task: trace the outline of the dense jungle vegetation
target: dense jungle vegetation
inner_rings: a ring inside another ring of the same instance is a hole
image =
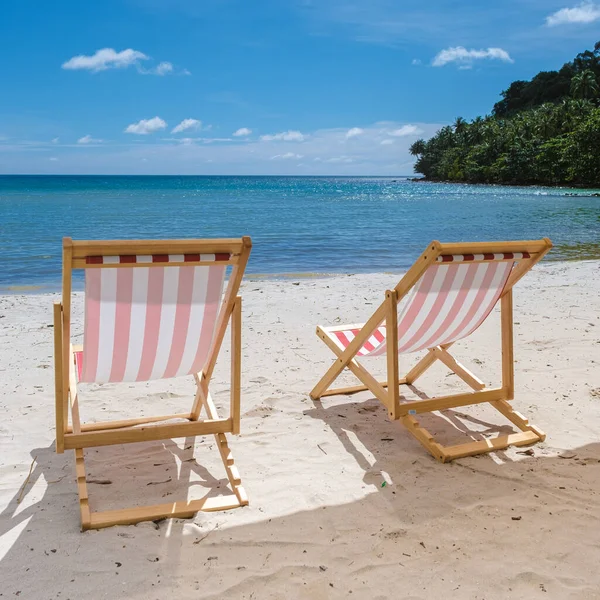
[[[420,139],[411,145],[410,152],[417,157],[415,171],[424,175],[427,180],[476,183],[600,186],[600,40],[591,51],[582,52],[558,71],[545,71],[539,73],[529,81],[515,81],[501,94],[502,98],[494,107],[491,116],[479,117],[470,122],[458,117],[452,126],[443,127],[429,140]]]

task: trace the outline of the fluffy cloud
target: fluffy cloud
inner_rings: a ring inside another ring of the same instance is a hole
[[[94,138],[90,135],[89,134],[82,137],[77,140],[77,143],[85,145],[86,144],[100,143],[104,140]]]
[[[415,138],[408,135],[390,137],[390,132],[401,130],[408,124],[400,122],[384,121],[362,126],[363,133],[348,142],[346,136],[349,127],[327,128],[304,131],[302,144],[282,140],[265,142],[253,137],[207,138],[190,136],[186,133],[173,135],[167,138],[159,132],[146,136],[145,143],[111,144],[105,141],[102,145],[102,152],[84,152],[85,145],[61,145],[60,165],[56,162],[54,170],[66,173],[113,173],[216,174],[259,174],[352,175],[359,172],[374,175],[411,175],[414,159],[408,150]],[[29,143],[0,144],[0,161],[4,169],[13,171],[36,170],[46,172],[52,163],[47,161],[52,152],[42,153],[38,149],[58,148],[48,141]],[[155,116],[154,125],[147,126],[154,119],[132,124],[133,131],[170,130],[160,118]],[[413,122],[413,126],[422,130],[421,137],[428,138],[444,124]]]
[[[126,133],[129,133],[143,135],[149,134],[157,131],[166,128],[167,124],[164,120],[157,116],[149,120],[143,119],[136,123],[130,124],[125,130]]]
[[[346,138],[349,139],[353,137],[356,137],[364,133],[363,129],[356,127],[352,127],[354,128],[349,129],[346,134]]]
[[[590,1],[585,1],[580,4],[572,8],[563,8],[550,15],[546,19],[546,25],[550,27],[569,24],[588,24],[600,20],[600,5],[594,3]]]
[[[244,127],[237,129],[233,134],[233,136],[237,137],[241,137],[250,135],[252,132],[252,130],[246,127]]]
[[[354,162],[354,159],[348,156],[343,155],[345,156],[332,157],[328,159],[325,160],[325,162],[333,164],[346,163],[346,164]]]
[[[174,69],[172,63],[165,61],[159,63],[159,65],[155,68],[155,72],[156,74],[161,76],[173,72]]]
[[[271,157],[271,160],[282,159],[286,160],[287,159],[299,159],[303,158],[303,155],[290,152],[287,152],[287,153],[279,155],[275,155]]]
[[[176,126],[172,129],[171,133],[178,133],[189,130],[198,130],[201,128],[202,122],[196,119],[189,118],[183,120]]]
[[[75,56],[62,64],[62,69],[73,70],[89,70],[93,72],[101,71],[113,68],[125,68],[134,65],[139,65],[140,61],[147,60],[150,58],[143,53],[132,49],[128,49],[118,52],[111,48],[105,48],[99,50],[94,54],[90,56],[82,55]]]
[[[432,63],[436,67],[440,67],[450,63],[456,63],[463,66],[470,66],[476,60],[489,59],[512,63],[514,62],[508,53],[503,48],[492,48],[476,50],[472,49],[468,50],[461,46],[456,47],[451,47],[443,50],[437,54]]]
[[[270,135],[264,135],[260,137],[261,141],[297,141],[299,142],[304,141],[305,137],[301,132],[293,130],[288,130],[288,131]]]
[[[118,52],[112,48],[99,49],[95,54],[89,56],[85,55],[77,55],[62,64],[62,68],[68,70],[88,70],[92,72],[97,72],[112,69],[127,68],[133,65],[140,74],[164,76],[175,72],[173,64],[167,61],[160,62],[157,66],[150,68],[146,68],[142,65],[142,61],[147,61],[151,58],[144,53],[132,49],[128,49]],[[189,75],[189,71],[183,69],[180,74]]]
[[[397,129],[392,130],[387,132],[389,136],[396,137],[402,137],[416,135],[420,135],[423,131],[415,125],[409,124],[410,125],[405,125]]]

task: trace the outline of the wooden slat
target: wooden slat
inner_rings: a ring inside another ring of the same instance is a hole
[[[387,408],[389,408],[388,392],[367,370],[354,359],[352,359],[346,366]],[[342,352],[330,336],[321,331],[322,339],[338,357],[343,353]],[[311,391],[311,398],[317,399],[313,397]]]
[[[485,387],[484,382],[477,377],[463,365],[460,363],[444,349],[440,347],[437,347],[429,350],[431,352],[452,371],[466,383],[476,391],[482,391]]]
[[[240,255],[238,264],[234,267],[228,284],[220,313],[217,319],[213,341],[208,356],[207,362],[202,370],[203,377],[202,381],[205,390],[208,390],[208,384],[212,376],[229,320],[231,316],[242,279],[244,274],[251,250],[252,244],[249,237],[243,237],[243,247]]]
[[[64,453],[64,436],[65,432],[64,421],[63,380],[63,376],[62,367],[63,363],[62,334],[62,304],[59,302],[55,302],[53,308],[54,340],[55,385],[55,416],[56,438],[56,453]]]
[[[162,422],[178,419],[182,419],[189,420],[191,414],[187,413],[181,413],[172,415],[152,416],[113,421],[107,421],[91,423],[85,423],[81,424],[81,432],[92,431],[97,431],[117,429],[136,426],[137,425]],[[70,426],[67,431],[69,433],[73,431]]]
[[[388,412],[390,419],[395,420],[399,417],[399,400],[400,396],[399,392],[398,339],[397,304],[397,292],[389,289],[386,293],[386,299],[388,303],[388,313],[386,317],[386,347],[387,369],[387,382]]]
[[[547,247],[547,238],[539,240],[515,241],[477,242],[441,243],[441,254],[445,255],[452,254],[478,254],[491,253],[514,252],[523,252],[536,253],[543,252]]]
[[[520,279],[526,275],[537,263],[541,261],[544,257],[552,248],[552,243],[549,238],[542,238],[545,245],[544,249],[539,251],[533,258],[520,261],[513,269],[508,279],[504,288],[503,295],[509,292]]]
[[[405,379],[406,383],[409,385],[413,384],[427,369],[431,367],[438,358],[434,353],[429,352],[406,374]],[[452,342],[438,346],[442,349],[445,350],[451,347],[454,342]]]
[[[90,528],[91,514],[89,503],[89,498],[88,494],[84,458],[84,451],[81,448],[75,449],[75,458],[77,483],[82,530],[86,530]]]
[[[444,456],[443,447],[438,443],[427,429],[421,426],[419,422],[413,417],[409,415],[406,415],[401,418],[402,423],[413,436],[437,459],[444,462]]]
[[[341,373],[376,328],[379,327],[385,318],[387,307],[387,303],[385,300],[376,310],[361,330],[343,352],[340,351],[336,344],[334,352],[338,357],[325,374],[309,394],[312,399],[318,399],[321,395],[333,382]],[[329,342],[331,338],[319,325],[317,328],[317,335],[322,339],[333,349]]]
[[[489,390],[444,396],[423,400],[417,400],[400,404],[400,414],[403,416],[409,414],[409,411],[413,411],[417,414],[482,403],[506,398],[506,390],[502,388],[489,389]]]
[[[540,439],[540,441],[544,441],[546,437],[546,434],[536,426],[530,424],[528,420],[520,413],[513,410],[509,402],[502,400],[490,403],[510,421],[522,430],[531,431],[535,433]]]
[[[73,433],[65,435],[65,448],[69,449],[131,443],[168,439],[191,436],[230,432],[232,428],[231,418],[225,419],[187,422],[187,423],[131,428],[123,428],[114,430],[90,431],[79,434]]]
[[[143,255],[162,254],[215,254],[222,253],[239,254],[244,246],[244,238],[235,238],[231,239],[186,239],[164,240],[83,240],[71,241],[73,253],[72,258],[84,258],[88,256]]]
[[[421,255],[413,265],[402,278],[395,288],[398,302],[406,295],[419,280],[423,274],[431,264],[434,264],[437,258],[442,252],[443,245],[439,241],[435,240],[430,243],[428,247]]]
[[[502,385],[507,391],[507,399],[511,401],[514,397],[514,364],[513,341],[513,312],[512,289],[501,297],[501,332],[502,354]]]
[[[369,388],[364,385],[356,385],[354,386],[350,386],[338,388],[330,389],[325,392],[321,394],[321,398],[330,396],[339,395],[349,395],[368,390]],[[386,382],[378,382],[379,385],[384,388],[387,388],[389,382],[385,381]],[[406,384],[406,381],[403,379],[399,379],[398,383],[399,385]]]
[[[528,431],[506,435],[502,435],[495,438],[456,445],[454,446],[444,447],[445,460],[452,460],[463,457],[475,455],[487,452],[502,450],[511,445],[518,446],[529,445],[540,441],[539,436],[531,431]]]
[[[242,300],[241,296],[237,296],[232,316],[231,327],[231,380],[230,416],[233,423],[233,428],[232,433],[236,435],[240,433],[240,427],[241,409],[240,405],[241,399],[241,362],[242,358],[241,337],[241,322]]]
[[[198,500],[176,502],[149,506],[98,512],[91,513],[90,529],[98,529],[118,525],[128,525],[144,521],[168,518],[192,518],[198,511],[212,511],[227,510],[240,507],[240,502],[235,495],[206,497]]]
[[[72,278],[71,264],[72,260],[72,239],[67,237],[63,239],[63,257],[62,280],[62,304],[63,308],[62,315],[62,395],[63,417],[63,431],[66,431],[68,424],[68,398],[70,379],[70,371],[69,366],[70,354],[71,308],[71,300]]]
[[[241,485],[241,480],[238,469],[234,464],[225,434],[216,434],[215,439],[220,454],[231,486],[239,501],[241,507],[248,504],[248,498],[245,491]],[[214,419],[218,418],[217,410],[211,397],[208,392],[204,393],[203,389],[198,385],[198,394],[209,418]],[[196,376],[197,385],[200,382],[200,377]]]

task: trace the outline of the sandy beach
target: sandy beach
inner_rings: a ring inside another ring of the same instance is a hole
[[[548,435],[544,444],[439,464],[396,422],[388,421],[385,409],[366,392],[312,402],[307,394],[332,361],[332,354],[315,335],[315,325],[364,322],[399,277],[398,273],[244,281],[242,434],[229,440],[251,506],[222,513],[200,513],[192,520],[168,520],[80,533],[73,453],[54,453],[54,415],[52,305],[58,294],[0,296],[0,590],[0,598],[43,599],[115,598],[308,599],[366,598],[486,600],[523,599],[597,600],[600,588],[600,261],[542,264],[515,287],[515,407]],[[211,437],[109,447],[86,452],[92,508],[107,509],[196,497],[226,488],[225,474]],[[93,420],[186,411],[194,395],[192,378],[131,385],[86,385],[80,389],[82,419]],[[424,422],[445,444],[510,431],[510,425],[496,411],[481,406],[422,417]],[[487,383],[500,381],[499,310],[474,335],[456,345],[455,355]],[[429,395],[461,391],[464,385],[439,363],[417,382],[419,390]],[[223,351],[211,390],[218,407],[228,403],[228,351]],[[74,296],[74,343],[82,343],[82,294]],[[401,356],[401,370],[408,370],[421,355]],[[374,371],[384,372],[385,357],[369,360]],[[355,383],[348,374],[340,382]]]

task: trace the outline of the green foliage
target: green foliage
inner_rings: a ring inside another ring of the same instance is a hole
[[[592,52],[587,51],[578,55],[572,63],[567,63],[560,71],[541,72],[529,82],[517,81],[502,93],[503,99],[495,105],[493,115],[468,122],[459,117],[452,126],[443,127],[429,140],[416,140],[409,150],[417,158],[415,170],[430,180],[478,183],[533,184],[564,184],[600,186],[600,41]]]

